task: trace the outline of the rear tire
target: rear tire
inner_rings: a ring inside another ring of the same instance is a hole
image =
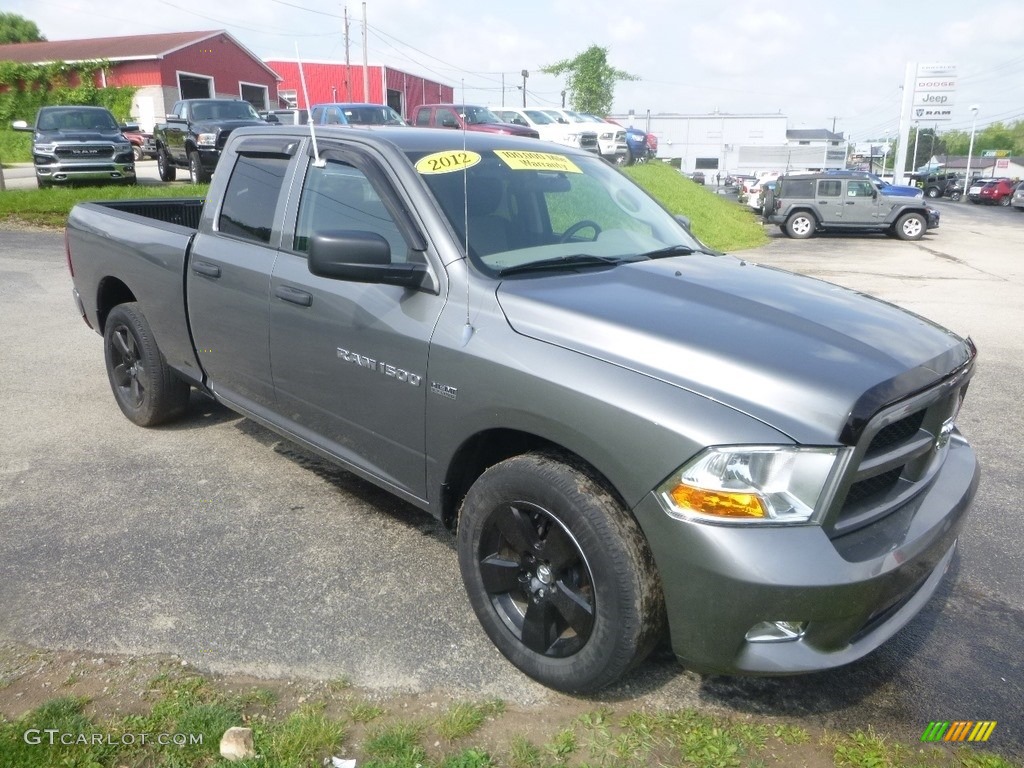
[[[999,205],[1003,207],[1009,207],[1011,200],[1011,195],[1006,195],[999,201]]]
[[[192,184],[209,183],[211,175],[203,169],[200,156],[197,150],[193,150],[188,154],[190,179]]]
[[[894,226],[894,233],[899,239],[906,240],[918,240],[922,238],[927,228],[927,222],[924,216],[919,213],[912,212],[903,215],[897,221]]]
[[[798,212],[790,216],[785,223],[785,231],[788,236],[795,239],[806,239],[810,237],[814,234],[816,227],[816,222],[811,214],[804,212]]]
[[[660,583],[650,550],[637,522],[586,465],[567,455],[537,452],[510,458],[488,469],[471,487],[462,506],[458,527],[458,553],[461,572],[471,604],[485,632],[503,655],[528,676],[551,688],[571,692],[595,691],[609,684],[644,659],[665,631],[664,607]]]
[[[172,164],[165,148],[162,147],[158,149],[157,158],[158,173],[161,180],[165,182],[173,182],[176,178],[176,169]]]
[[[925,196],[932,199],[938,198],[940,195],[940,190],[935,187],[928,187],[925,192]]]
[[[104,331],[104,355],[108,377],[116,402],[126,417],[137,425],[145,427],[154,426],[178,417],[185,412],[189,401],[190,385],[183,381],[172,371],[158,348],[147,320],[135,302],[118,305],[108,315]]]

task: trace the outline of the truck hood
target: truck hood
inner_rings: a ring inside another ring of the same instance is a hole
[[[853,412],[862,418],[866,400],[872,409],[934,383],[965,363],[973,356],[969,343],[934,323],[882,301],[822,281],[751,264],[733,258],[697,254],[621,265],[613,269],[505,280],[497,289],[497,299],[512,328],[518,333],[585,354],[692,391],[746,413],[802,443],[830,443],[838,440]]]
[[[77,130],[58,130],[36,131],[34,135],[34,141],[38,143],[71,142],[91,143],[96,142],[127,142],[120,131]]]
[[[242,127],[267,125],[264,121],[260,120],[240,119],[235,120],[220,120],[198,121],[192,124],[193,130],[197,133],[216,133],[220,131],[230,131]]]

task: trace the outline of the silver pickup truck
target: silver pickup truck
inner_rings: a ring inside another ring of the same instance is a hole
[[[470,603],[490,639],[514,665],[546,685],[566,691],[594,691],[640,662],[667,631],[680,662],[702,672],[781,674],[831,668],[865,656],[907,623],[934,593],[948,565],[979,478],[975,453],[954,426],[977,356],[972,342],[882,301],[710,251],[682,223],[612,166],[587,152],[508,136],[402,128],[317,130],[317,148],[304,127],[264,127],[233,132],[206,200],[87,203],[74,207],[66,231],[75,300],[86,323],[100,334],[113,395],[126,417],[145,427],[182,416],[192,387],[422,508],[457,531],[458,560]]]

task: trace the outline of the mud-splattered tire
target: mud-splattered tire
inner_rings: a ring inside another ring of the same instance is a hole
[[[461,572],[472,605],[483,628],[497,648],[524,673],[551,688],[572,692],[594,691],[608,685],[645,658],[664,631],[664,608],[659,578],[648,546],[636,521],[587,466],[569,456],[552,453],[530,453],[505,460],[487,470],[470,489],[463,504],[458,527],[458,549]]]

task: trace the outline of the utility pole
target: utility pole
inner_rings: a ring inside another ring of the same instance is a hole
[[[344,34],[345,56],[345,101],[351,101],[350,75],[350,38],[349,19],[346,5],[344,8]]]
[[[522,105],[525,110],[527,104],[527,94],[526,85],[529,74],[528,70],[524,69],[520,72],[523,79],[523,87],[522,85],[523,97]]]
[[[368,53],[367,52],[367,33],[366,10],[366,2],[362,2],[363,16],[363,102],[370,102],[369,93]]]

